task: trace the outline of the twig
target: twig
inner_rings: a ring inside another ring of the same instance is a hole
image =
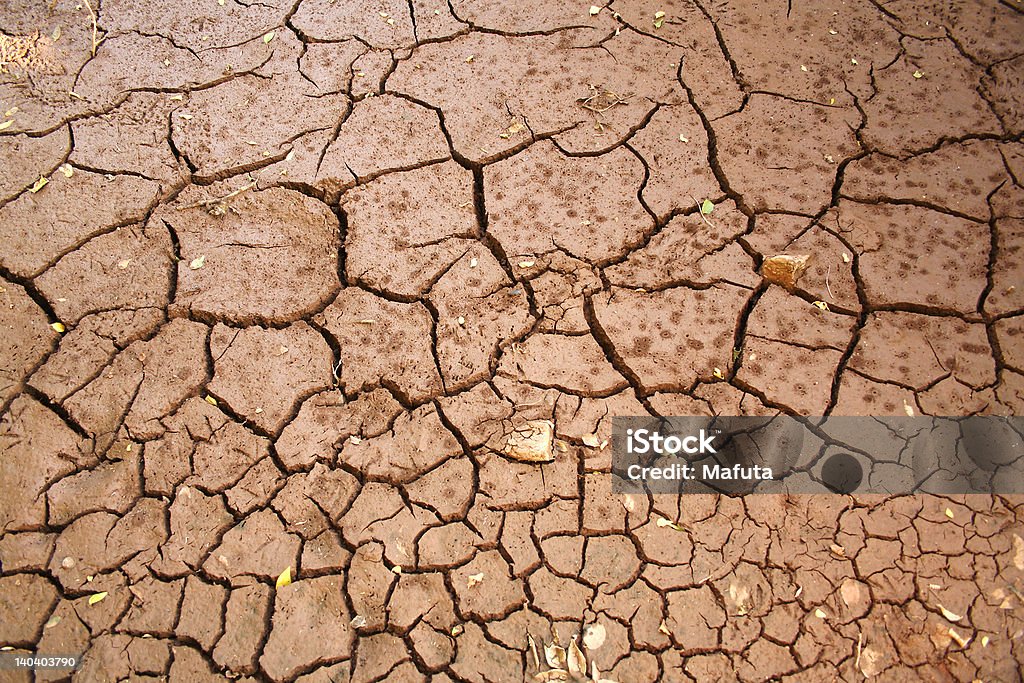
[[[858,640],[856,656],[854,667],[859,669],[859,663],[861,658],[863,639],[863,632],[858,633]]]
[[[691,198],[694,202],[700,216],[706,225],[714,229],[715,227],[706,217],[704,213],[701,209],[700,204],[696,198],[691,195]]]
[[[257,180],[254,179],[249,183],[223,196],[206,200],[185,206],[178,207],[178,211],[194,208],[207,207],[222,203],[256,186]]]
[[[98,45],[100,41],[97,39],[98,27],[98,18],[89,0],[84,0],[86,6],[90,14],[92,25],[92,47],[91,52],[92,56],[95,56]]]
[[[831,264],[829,264],[827,270],[825,278],[825,282],[826,286],[830,299],[834,300],[835,298],[830,288],[829,280]]]

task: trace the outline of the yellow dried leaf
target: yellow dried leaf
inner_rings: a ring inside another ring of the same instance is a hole
[[[589,12],[591,16],[597,15],[600,11],[602,7],[596,6],[592,6],[589,8]]]
[[[523,260],[518,263],[520,268],[529,268],[535,265],[535,260]]]
[[[74,168],[69,164],[65,163],[59,167],[59,169],[63,175],[67,178],[71,178],[74,173]]]
[[[292,583],[292,579],[290,566],[288,566],[277,578],[275,585],[278,589],[291,584]]]
[[[51,38],[53,42],[57,42],[62,34],[62,30],[60,26],[58,26],[52,31]]]
[[[482,582],[484,578],[484,572],[474,574],[467,576],[467,587],[472,588],[476,585]]]
[[[40,176],[38,180],[29,188],[29,192],[34,194],[38,192],[49,183],[48,179],[44,177]]]
[[[987,648],[990,642],[990,637],[986,635],[982,637],[980,641],[982,646]]]
[[[464,628],[461,624],[457,624],[453,626],[450,632],[452,637],[456,637],[460,635],[464,632]]]
[[[848,264],[851,260],[851,258],[849,254],[845,252],[844,251],[841,255],[841,257],[843,262]]]
[[[944,512],[946,516],[950,519],[954,519],[954,515],[953,511],[949,508],[947,507]]]
[[[60,322],[54,322],[49,326],[54,330],[59,333],[64,333],[66,329],[64,325]]]
[[[827,615],[822,609],[818,608],[813,612],[815,616],[821,619],[826,619]]]
[[[276,34],[275,31],[270,31],[263,36],[263,41],[264,43],[268,43],[272,41],[275,37]]]
[[[567,670],[567,661],[565,649],[553,643],[544,645],[545,660],[550,668],[562,670]]]
[[[204,399],[206,402],[214,406],[218,405],[217,400],[213,397],[209,395],[206,395]]]
[[[922,78],[924,74],[919,70],[918,70],[913,73],[913,78],[918,79]]]
[[[821,300],[812,302],[812,305],[823,311],[829,311],[829,307],[827,303]]]
[[[593,448],[599,447],[600,443],[600,440],[597,434],[586,434],[582,439],[583,443],[587,446]]]
[[[0,131],[6,130],[8,128],[13,125],[14,121],[13,120],[10,120],[0,123]]]
[[[391,571],[395,574],[397,575],[401,575],[403,571],[402,567],[399,565],[395,565],[392,569]]]
[[[89,597],[88,602],[89,606],[94,605],[104,600],[108,596],[108,592],[104,591],[104,592],[95,593]]]
[[[466,63],[471,63],[475,60],[475,56],[471,54],[472,55],[467,56],[465,60]]]
[[[908,404],[905,399],[903,401],[904,411],[908,417],[913,417],[915,413],[913,407]]]
[[[201,255],[190,262],[189,267],[192,270],[196,270],[200,269],[204,266],[205,262],[205,255]]]
[[[658,631],[668,636],[672,635],[665,621],[663,619],[659,626]]]
[[[724,376],[720,368],[716,367],[713,368],[713,373],[712,373],[714,377],[720,380],[724,380]]]

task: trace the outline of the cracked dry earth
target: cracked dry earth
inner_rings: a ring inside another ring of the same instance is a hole
[[[78,672],[0,672],[3,680],[520,681],[538,673],[527,638],[582,642],[586,658],[614,681],[1019,681],[1024,652],[1024,514],[1019,497],[622,496],[610,491],[611,415],[767,414],[906,415],[1016,414],[1024,409],[1024,108],[1024,15],[1018,1],[761,2],[493,3],[470,0],[101,0],[11,1],[0,12],[0,409],[0,644],[18,651],[85,654]],[[533,465],[505,457],[513,430],[541,421],[554,425],[553,463]],[[761,262],[780,253],[812,255],[810,268],[791,290],[761,279]],[[274,585],[287,567],[294,582]]]

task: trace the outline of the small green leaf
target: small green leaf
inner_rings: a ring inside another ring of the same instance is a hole
[[[709,200],[705,199],[700,206],[700,210],[703,215],[707,215],[711,214],[714,208],[714,204]]]
[[[105,591],[91,595],[88,600],[88,604],[91,606],[104,600],[109,594]]]

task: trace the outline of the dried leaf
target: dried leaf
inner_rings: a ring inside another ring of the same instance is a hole
[[[66,329],[64,325],[60,322],[54,322],[49,326],[54,330],[59,333],[64,333]]]
[[[1024,540],[1018,534],[1013,534],[1013,545],[1014,549],[1013,564],[1019,570],[1024,571]]]
[[[104,591],[104,592],[95,593],[89,597],[88,602],[89,606],[94,605],[104,600],[108,596],[108,592]]]
[[[958,615],[947,609],[942,604],[938,604],[938,606],[945,619],[951,622],[955,623],[961,620],[963,617],[962,615]]]
[[[720,368],[716,367],[714,367],[712,373],[714,377],[720,380],[724,380],[725,379],[723,374]]]
[[[656,29],[660,29],[663,25],[665,20],[665,11],[657,11],[654,16],[654,20],[653,24]]]
[[[859,666],[861,673],[868,678],[875,676],[885,668],[882,664],[883,654],[879,651],[868,646],[863,648],[859,662]]]
[[[950,519],[954,519],[954,515],[953,511],[949,508],[947,507],[944,512],[946,516]]]
[[[705,199],[700,206],[700,211],[702,215],[709,215],[713,212],[714,208],[714,204],[709,199]]]
[[[8,128],[13,125],[14,121],[13,120],[10,120],[0,123],[0,131],[6,130]]]
[[[565,649],[553,643],[544,645],[545,659],[549,667],[556,669],[567,670],[568,667]]]
[[[589,12],[591,16],[597,15],[600,11],[602,7],[596,6],[592,6],[589,8]]]
[[[350,621],[350,625],[354,628],[361,628],[366,626],[367,622],[366,618],[361,615],[357,615]]]
[[[567,656],[568,669],[570,673],[576,673],[581,674],[585,673],[587,668],[585,656],[578,646],[574,637],[570,642],[568,649]]]
[[[587,446],[593,448],[598,448],[601,442],[599,436],[596,434],[586,434],[582,439],[583,443]]]
[[[536,643],[529,631],[527,634],[527,638],[530,651],[533,657],[534,664],[534,668],[540,669],[540,664],[539,655]]]
[[[834,555],[840,558],[846,558],[845,549],[842,545],[834,544],[830,544],[830,552]]]
[[[34,194],[38,192],[50,182],[47,178],[40,176],[38,180],[29,188],[29,192]]]
[[[74,173],[74,168],[69,164],[65,163],[59,167],[59,169],[65,178],[71,178]]]
[[[970,637],[965,637],[961,635],[953,628],[948,628],[948,635],[962,648],[966,648],[969,643],[970,643],[971,639]]]
[[[923,77],[924,73],[919,70],[916,70],[913,74],[914,79],[919,79]]]
[[[276,34],[275,31],[270,31],[263,36],[263,41],[264,43],[268,43],[272,41],[275,37]]]
[[[847,264],[851,262],[851,258],[849,254],[845,252],[844,251],[841,255],[842,259],[843,262]]]
[[[467,587],[472,588],[476,585],[482,582],[484,578],[484,573],[480,572],[475,574],[469,575],[467,579]]]
[[[399,565],[395,565],[392,569],[391,571],[395,574],[397,575],[401,575],[403,571],[402,567]]]
[[[58,615],[54,614],[47,621],[44,626],[44,629],[49,629],[54,627],[62,621],[62,617]]]
[[[606,628],[601,623],[594,623],[589,625],[584,629],[582,639],[585,647],[589,650],[594,650],[600,648],[606,640]]]
[[[677,531],[682,531],[684,530],[683,526],[677,523],[667,519],[663,517],[659,517],[656,521],[657,527],[661,528],[668,527],[673,529]]]
[[[780,254],[765,260],[762,266],[762,274],[768,281],[782,286],[788,289],[794,288],[797,282],[807,268],[811,256],[806,254],[796,255]]]
[[[461,624],[457,624],[453,626],[450,632],[453,637],[457,637],[464,632],[464,628]]]
[[[826,619],[827,615],[822,609],[818,608],[813,612],[815,616],[821,619]]]
[[[214,397],[210,395],[206,395],[204,399],[209,404],[214,406],[218,405],[217,401]]]
[[[983,647],[987,648],[990,642],[990,638],[988,635],[984,635],[980,640],[982,647]]]
[[[540,672],[534,675],[534,680],[543,682],[548,681],[570,681],[570,673],[563,669],[556,669],[558,668]]]
[[[518,262],[519,268],[530,268],[534,266],[536,262],[533,260],[526,260]]]
[[[291,584],[292,582],[291,570],[289,565],[278,577],[275,585],[278,589]]]
[[[830,310],[828,305],[826,302],[818,300],[813,302],[812,301],[812,305],[823,311],[827,312]]]
[[[913,407],[908,404],[905,399],[903,401],[904,411],[907,416],[912,417],[914,416],[914,411]]]
[[[204,266],[205,262],[205,254],[194,259],[190,262],[189,267],[192,270],[196,270],[200,269]]]
[[[667,636],[671,636],[671,632],[668,627],[665,621],[663,619],[659,625],[658,631],[663,634]]]
[[[62,30],[60,26],[57,26],[51,34],[51,38],[53,42],[57,42],[62,34]]]

